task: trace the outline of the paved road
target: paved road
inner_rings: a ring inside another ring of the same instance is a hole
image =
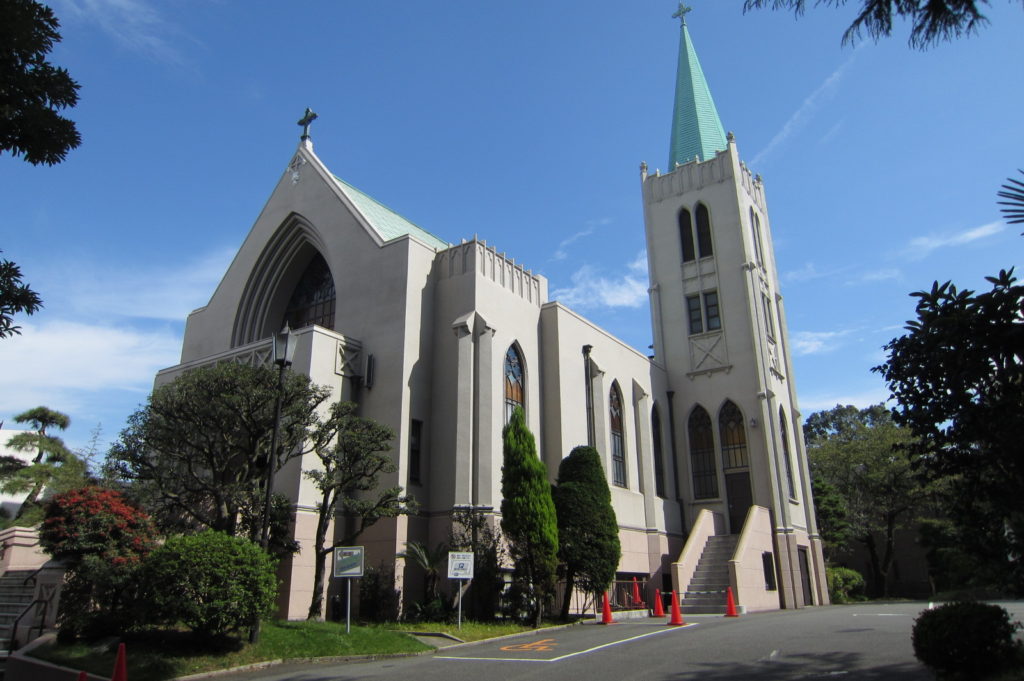
[[[361,679],[380,681],[534,681],[620,681],[635,679],[655,681],[727,681],[756,678],[760,681],[827,679],[881,681],[897,680],[929,681],[933,678],[913,657],[910,634],[914,619],[927,603],[901,603],[842,606],[753,614],[734,619],[715,616],[691,617],[686,627],[666,627],[661,620],[643,620],[607,626],[588,624],[511,639],[450,647],[429,656],[340,665],[289,665],[221,678],[251,681],[347,681]],[[1024,614],[1024,603],[1003,604],[1020,620]]]

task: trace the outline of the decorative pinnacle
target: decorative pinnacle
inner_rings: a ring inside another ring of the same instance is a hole
[[[300,140],[306,140],[310,138],[309,129],[312,122],[318,118],[318,114],[317,114],[307,107],[305,110],[304,116],[296,124],[303,127],[303,133]]]
[[[684,3],[680,2],[678,6],[678,10],[671,16],[674,18],[679,18],[682,25],[686,25],[686,14],[693,10],[692,8],[685,5]]]

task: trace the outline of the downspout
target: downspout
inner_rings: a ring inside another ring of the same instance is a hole
[[[592,378],[592,364],[591,355],[592,345],[583,345],[582,350],[584,361],[585,389],[587,431],[587,440],[588,446],[595,447],[595,429],[593,407]]]

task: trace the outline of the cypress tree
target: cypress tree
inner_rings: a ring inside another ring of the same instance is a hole
[[[557,484],[553,492],[556,510],[560,543],[559,557],[566,566],[566,587],[561,614],[563,619],[567,618],[574,585],[585,593],[596,594],[604,590],[614,578],[621,556],[617,522],[607,481],[598,452],[590,446],[578,446],[560,463]]]
[[[522,409],[517,406],[503,432],[503,447],[501,523],[514,563],[514,588],[525,597],[529,616],[536,626],[540,626],[544,602],[553,592],[557,568],[558,540],[557,520],[546,468],[538,457],[534,437],[526,425]]]

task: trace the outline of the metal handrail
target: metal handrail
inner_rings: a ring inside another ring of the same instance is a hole
[[[26,606],[26,607],[13,622],[11,632],[11,638],[6,653],[9,658],[11,653],[20,647],[17,642],[17,633],[19,624],[23,617],[27,614],[35,607],[42,603],[42,616],[38,625],[40,636],[45,628],[46,615],[48,614],[48,599],[36,599],[36,600]],[[31,632],[34,626],[29,626],[29,636],[31,640]]]

